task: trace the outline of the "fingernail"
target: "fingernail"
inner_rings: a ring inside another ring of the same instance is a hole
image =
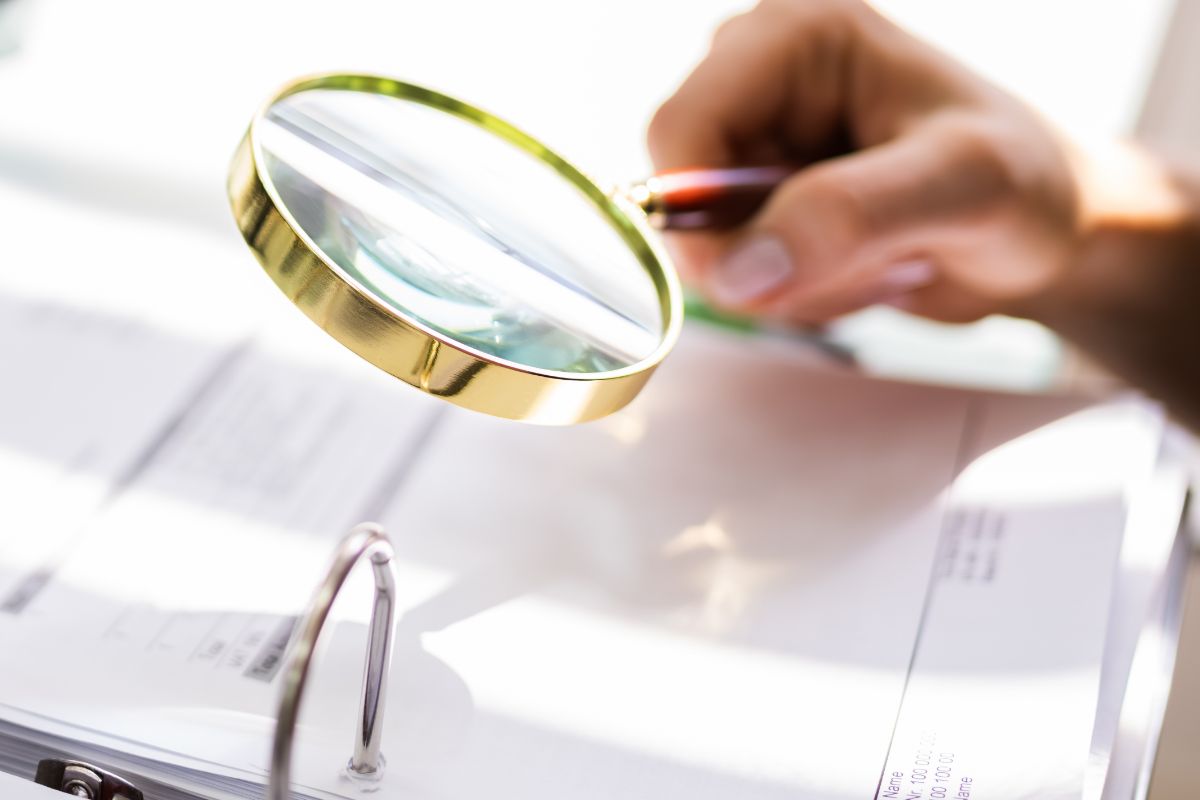
[[[880,279],[878,285],[881,291],[888,293],[901,294],[928,285],[933,282],[936,276],[936,269],[931,262],[920,260],[911,260],[897,263],[889,267]]]
[[[710,288],[714,296],[719,302],[731,305],[741,305],[768,294],[788,281],[794,272],[790,257],[783,243],[775,237],[763,236],[752,240],[736,249],[717,264],[710,279]]]
[[[892,296],[881,301],[881,304],[888,306],[900,311],[909,312],[913,309],[913,295],[907,293]]]

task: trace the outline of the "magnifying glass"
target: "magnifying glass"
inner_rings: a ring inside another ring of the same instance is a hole
[[[735,224],[748,216],[789,170],[783,167],[677,171],[619,190],[606,190],[549,148],[501,119],[444,94],[380,76],[337,74],[303,79],[284,88],[257,112],[234,157],[227,185],[238,228],[267,273],[294,304],[343,345],[386,372],[432,395],[495,416],[546,424],[569,424],[604,417],[631,401],[677,340],[682,318],[681,291],[652,228],[707,228]]]

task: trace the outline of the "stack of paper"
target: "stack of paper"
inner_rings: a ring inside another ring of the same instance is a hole
[[[1157,728],[1172,651],[1176,541],[1185,483],[1163,466],[1161,416],[1142,400],[1007,396],[875,381],[813,365],[774,344],[691,328],[639,400],[612,419],[571,429],[540,429],[452,410],[385,378],[296,362],[261,344],[217,349],[81,312],[8,301],[0,319],[7,391],[0,401],[0,523],[0,768],[31,777],[38,759],[67,754],[125,774],[153,798],[261,796],[277,691],[276,675],[291,628],[337,537],[358,520],[379,518],[397,542],[401,602],[384,748],[389,768],[380,784],[350,783],[342,772],[351,746],[370,591],[366,575],[341,603],[305,703],[295,765],[295,791],[308,797],[583,798],[1008,800],[1137,797]]]

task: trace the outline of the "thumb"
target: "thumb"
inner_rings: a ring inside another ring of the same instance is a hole
[[[956,139],[946,139],[931,132],[916,133],[890,142],[805,168],[781,184],[742,235],[728,245],[701,278],[711,297],[723,306],[745,311],[775,310],[794,315],[808,307],[847,310],[886,298],[879,293],[897,294],[934,281],[932,262],[938,230],[995,196],[995,182]]]

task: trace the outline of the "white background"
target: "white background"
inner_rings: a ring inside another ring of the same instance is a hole
[[[641,176],[650,168],[643,147],[644,127],[653,110],[704,53],[712,28],[747,3],[620,0],[587,3],[550,0],[395,2],[279,2],[228,0],[194,4],[79,0],[21,0],[27,15],[18,50],[0,58],[0,290],[48,296],[141,317],[208,336],[251,325],[283,308],[241,243],[227,210],[223,184],[228,159],[255,107],[280,84],[303,73],[328,70],[374,70],[443,89],[507,117],[605,180],[619,181]],[[1004,2],[888,1],[883,8],[1074,129],[1112,135],[1132,127],[1170,0],[1008,0]]]

